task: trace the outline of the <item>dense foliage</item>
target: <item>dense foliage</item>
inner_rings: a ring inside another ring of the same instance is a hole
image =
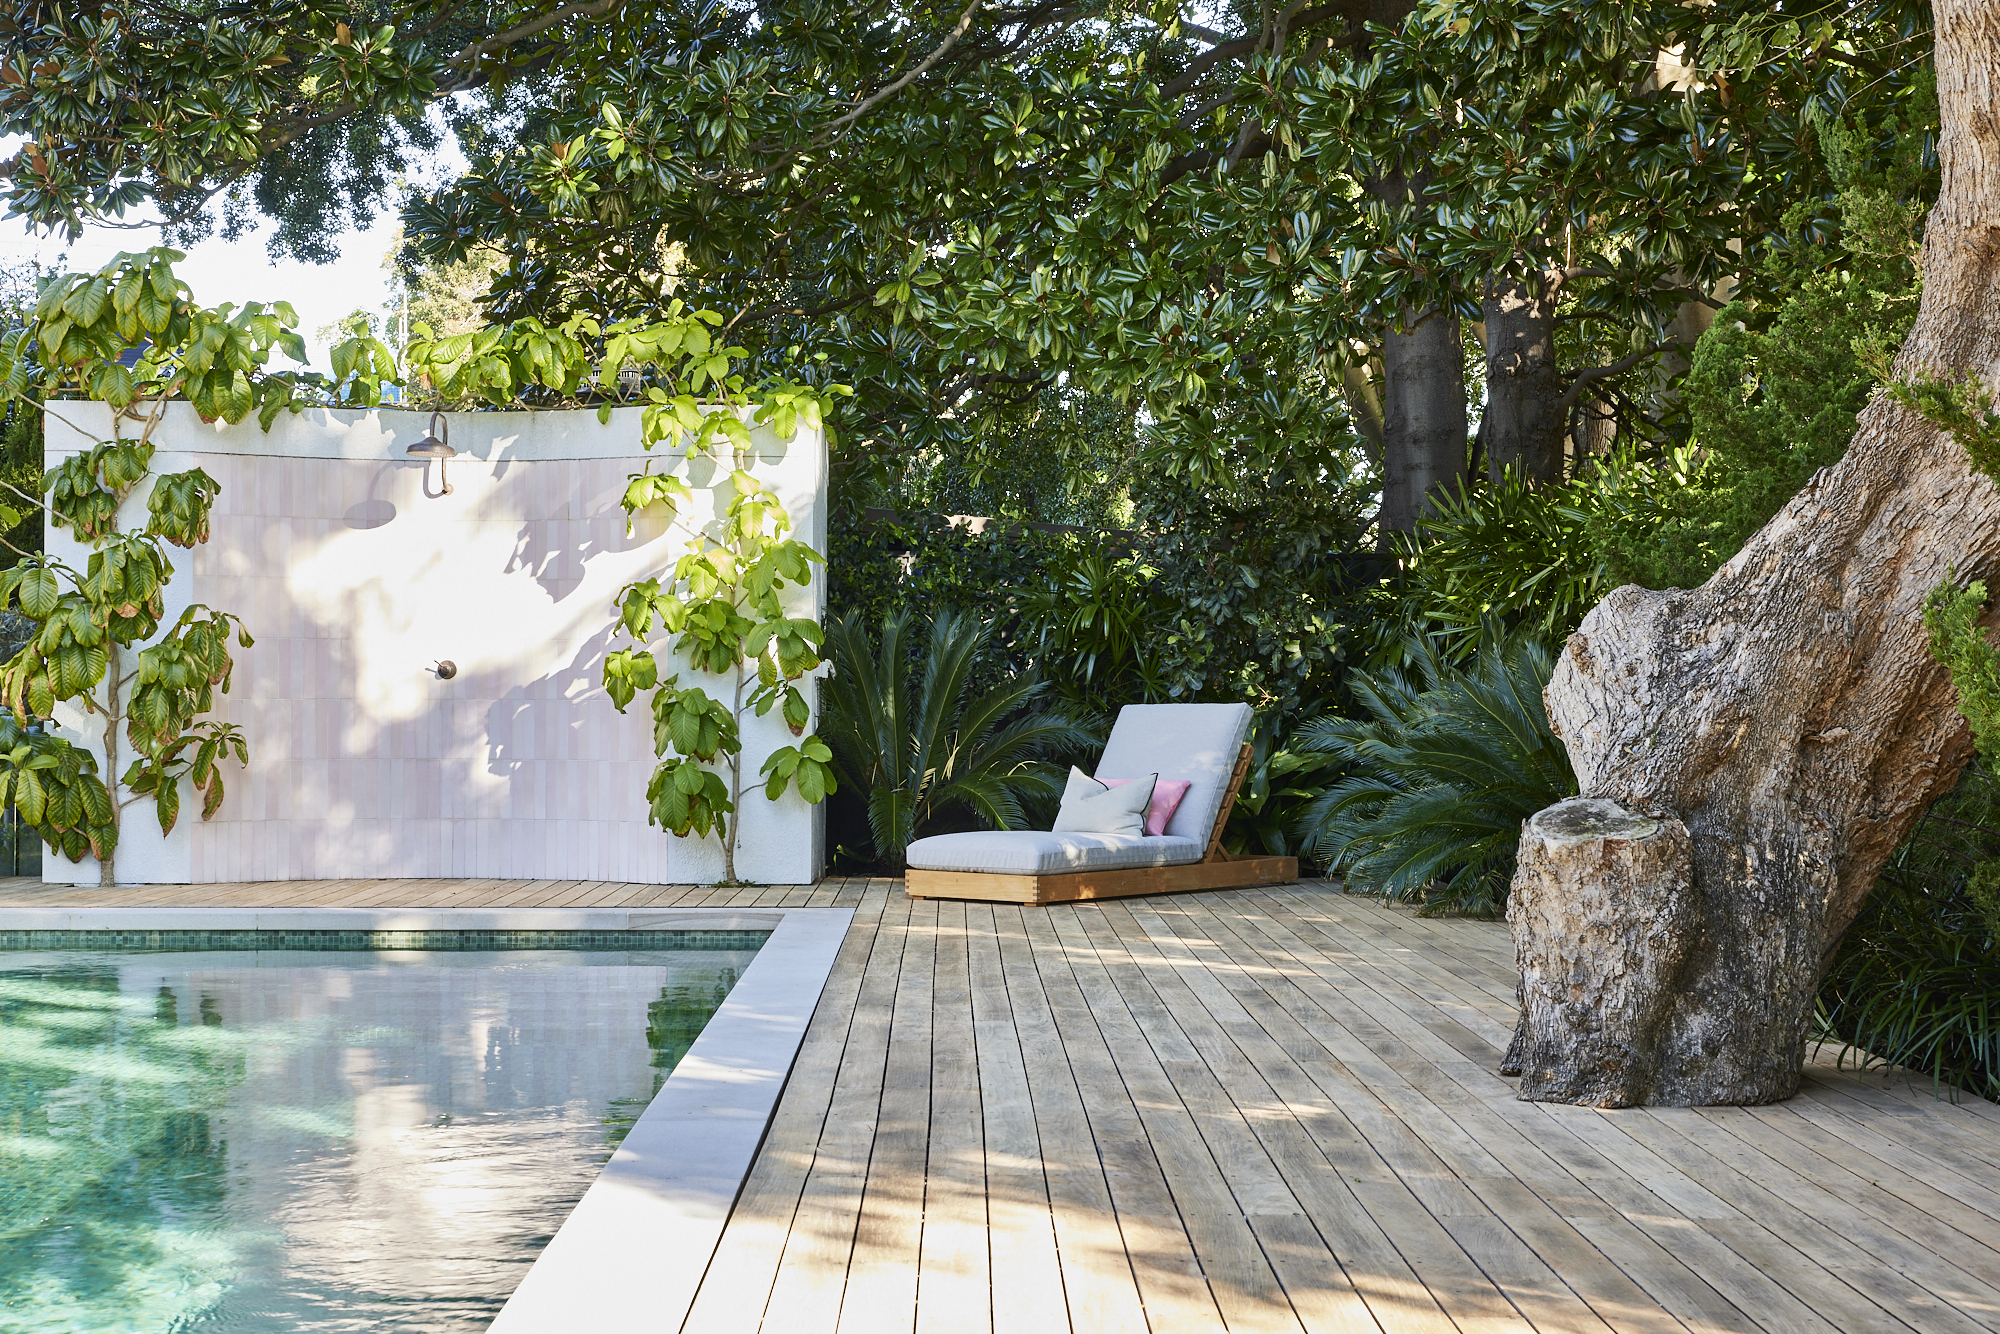
[[[990,636],[983,623],[946,609],[931,618],[920,654],[909,641],[919,622],[901,610],[884,615],[877,636],[853,612],[828,626],[827,645],[836,670],[823,687],[823,730],[842,789],[863,803],[873,858],[898,869],[913,838],[975,823],[999,829],[1025,827],[1027,804],[1057,797],[1062,789],[1062,774],[1049,757],[1080,752],[1099,738],[1053,706],[1046,683],[1027,675],[1011,675],[984,689],[974,688],[975,673]]]
[[[1283,717],[1266,712],[1252,732],[1252,758],[1224,832],[1223,844],[1230,853],[1299,857],[1302,873],[1315,874],[1328,869],[1324,850],[1311,835],[1311,810],[1340,771],[1340,761],[1330,754],[1298,748],[1296,737],[1286,735]]]
[[[1915,314],[1919,285],[1915,262],[1923,219],[1936,190],[1934,91],[1922,78],[1880,123],[1867,127],[1819,119],[1810,132],[1829,162],[1832,197],[1804,201],[1788,215],[1786,241],[1744,272],[1744,285],[1696,342],[1678,394],[1684,434],[1656,447],[1635,439],[1579,462],[1565,481],[1533,485],[1519,473],[1438,497],[1434,516],[1412,538],[1400,539],[1408,601],[1418,617],[1440,629],[1464,652],[1489,615],[1528,625],[1552,640],[1566,635],[1605,592],[1623,583],[1687,588],[1701,584],[1820,469],[1839,460]]]
[[[879,625],[886,615],[901,610],[921,615],[947,608],[978,614],[990,627],[986,660],[1016,671],[1027,668],[1032,632],[1024,631],[1020,603],[1030,590],[1049,586],[1079,542],[1021,526],[975,533],[969,525],[951,523],[942,515],[920,513],[891,519],[860,519],[833,526],[828,555],[828,600],[830,621],[853,615],[864,624]]]
[[[1381,572],[1367,534],[1378,484],[1344,412],[1316,419],[1311,400],[1266,394],[1221,412],[1191,411],[1183,422],[1204,441],[1205,467],[1174,467],[1176,448],[1159,428],[1148,434],[1147,467],[1132,486],[1138,553],[1154,572],[1150,588],[1163,607],[1163,631],[1151,644],[1155,676],[1166,699],[1240,699],[1288,717],[1316,704],[1334,688],[1369,613],[1368,591]],[[1267,428],[1289,443],[1282,453],[1257,447]]]
[[[30,385],[26,391],[0,401],[0,500],[21,514],[18,522],[0,532],[0,567],[11,565],[23,555],[41,551],[42,526],[38,508],[33,505],[42,472],[42,420],[38,386]],[[33,316],[39,272],[33,265],[0,263],[0,336],[27,327]]]
[[[1904,1068],[1940,1087],[2000,1101],[2000,902],[1992,869],[2000,867],[2000,785],[1988,760],[1970,767],[1955,790],[1932,808],[1891,860],[1833,960],[1819,992],[1823,1035],[1855,1049],[1845,1055],[1868,1065]]]
[[[1366,717],[1325,716],[1303,727],[1295,745],[1331,756],[1348,771],[1307,810],[1302,827],[1352,887],[1419,904],[1424,912],[1493,915],[1504,907],[1523,819],[1577,792],[1566,751],[1550,729],[1540,693],[1552,670],[1547,647],[1520,633],[1484,642],[1469,662],[1459,666],[1433,640],[1416,640],[1404,652],[1408,665],[1354,673],[1349,684]]]

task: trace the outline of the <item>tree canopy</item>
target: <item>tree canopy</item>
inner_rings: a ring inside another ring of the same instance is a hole
[[[1786,211],[1833,195],[1811,125],[1908,97],[1929,46],[1920,3],[1759,4],[1525,0],[1346,0],[1234,6],[1198,24],[1163,4],[642,3],[605,0],[467,8],[434,0],[353,9],[314,0],[279,5],[59,4],[30,0],[0,19],[11,52],[0,67],[0,128],[29,140],[6,168],[9,209],[47,227],[156,210],[178,234],[270,216],[277,250],[314,259],[347,220],[399,209],[412,258],[449,264],[484,246],[507,257],[486,302],[493,319],[645,316],[675,297],[729,314],[728,334],[775,374],[858,387],[845,423],[849,445],[895,459],[946,443],[975,448],[1006,410],[1055,384],[1140,405],[1151,418],[1192,424],[1161,439],[1168,465],[1203,478],[1245,461],[1267,469],[1295,438],[1299,412],[1230,412],[1225,430],[1200,425],[1224,399],[1278,403],[1310,387],[1322,429],[1354,442],[1342,370],[1368,367],[1386,332],[1440,305],[1472,321],[1515,288],[1547,308],[1549,348],[1534,410],[1545,453],[1583,400],[1608,402],[1641,434],[1665,412],[1653,391],[1688,302],[1713,310],[1744,265],[1787,236]],[[473,160],[461,180],[397,196],[398,174],[448,130]],[[1525,372],[1488,356],[1489,379]]]

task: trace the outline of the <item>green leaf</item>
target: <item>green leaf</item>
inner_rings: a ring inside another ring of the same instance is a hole
[[[168,778],[163,780],[157,791],[155,799],[157,813],[163,835],[170,834],[178,816],[180,804],[178,781]]]
[[[20,604],[24,613],[35,620],[45,620],[53,614],[60,599],[61,591],[56,574],[48,568],[38,566],[28,570],[22,577],[19,588]]]

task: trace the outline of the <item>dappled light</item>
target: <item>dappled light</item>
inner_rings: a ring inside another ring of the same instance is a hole
[[[482,1329],[731,988],[752,950],[662,952],[387,955],[244,950],[198,953],[0,952],[0,1163],[0,1307],[38,1331],[95,1334],[119,1320],[134,1328],[229,1327],[310,1330],[363,1319],[373,1328]]]

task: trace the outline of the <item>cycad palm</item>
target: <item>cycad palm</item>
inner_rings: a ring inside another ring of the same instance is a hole
[[[1329,753],[1347,764],[1351,775],[1315,800],[1302,821],[1311,843],[1354,883],[1396,898],[1422,902],[1427,912],[1495,913],[1504,902],[1524,818],[1578,791],[1566,752],[1549,727],[1540,692],[1553,671],[1548,649],[1524,636],[1485,645],[1464,668],[1446,662],[1429,639],[1416,638],[1405,647],[1411,667],[1353,674],[1350,688],[1371,716],[1365,720],[1325,717],[1307,725],[1294,746]]]
[[[983,823],[1002,829],[1023,824],[1023,798],[1059,795],[1062,778],[1044,756],[1090,744],[1091,733],[1064,713],[1037,710],[1048,689],[1041,681],[1015,677],[968,699],[974,670],[987,645],[988,627],[949,609],[932,620],[920,677],[911,672],[908,613],[897,611],[884,617],[878,647],[852,613],[828,628],[827,642],[836,672],[824,685],[825,712],[819,734],[830,743],[840,785],[867,794],[867,814],[877,856],[899,866],[917,832],[949,808],[969,808]]]

